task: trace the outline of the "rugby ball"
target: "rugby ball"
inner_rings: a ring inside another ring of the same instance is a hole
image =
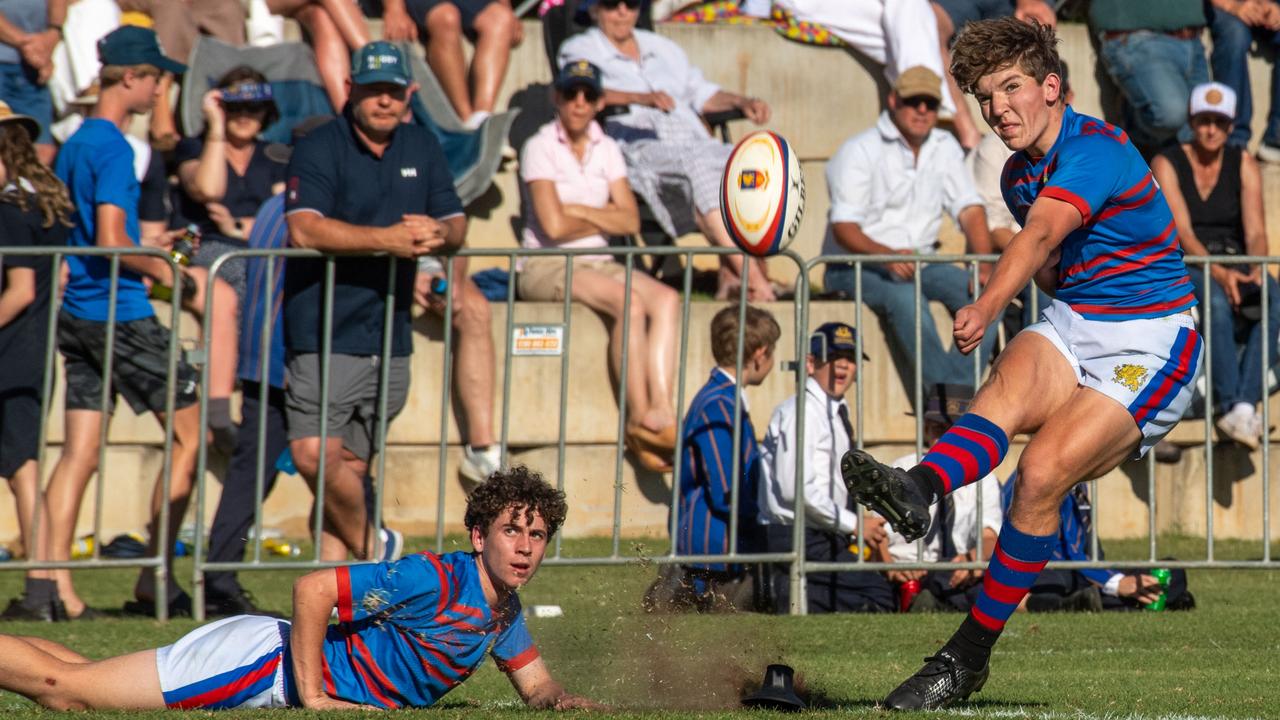
[[[785,139],[772,131],[756,131],[743,138],[732,150],[723,175],[720,199],[721,215],[730,235],[739,248],[754,256],[767,256],[781,252],[791,243],[798,231],[803,215],[805,200],[804,180],[797,157]]]

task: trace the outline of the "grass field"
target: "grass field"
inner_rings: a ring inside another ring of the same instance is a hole
[[[749,614],[710,616],[645,616],[636,602],[655,572],[650,566],[610,568],[545,567],[522,595],[524,604],[559,604],[563,618],[530,619],[531,630],[552,672],[574,691],[614,705],[618,717],[655,718],[728,717],[737,706],[741,687],[758,682],[766,663],[780,661],[795,667],[820,717],[886,717],[874,705],[950,635],[960,615],[771,617]],[[998,647],[987,688],[948,715],[984,718],[1155,718],[1280,717],[1280,610],[1276,608],[1277,571],[1191,571],[1189,582],[1200,608],[1188,613],[1133,613],[1015,616]],[[151,621],[114,618],[91,623],[0,625],[5,632],[39,635],[63,642],[93,658],[169,643],[195,626],[189,619],[161,625]],[[488,662],[472,679],[449,695],[431,716],[481,717],[527,715],[504,677]],[[118,608],[132,587],[132,571],[80,572],[76,583],[95,607]],[[291,572],[244,573],[244,581],[265,608],[287,610]],[[0,718],[47,717],[47,713],[14,695],[0,694]],[[1219,541],[1215,554],[1221,558],[1257,558],[1261,545]],[[1203,541],[1172,538],[1160,550],[1185,558],[1203,557]],[[566,541],[565,556],[607,554],[608,541]],[[1107,542],[1111,558],[1144,557],[1146,542]],[[21,589],[18,573],[0,574],[0,599]],[[129,718],[172,717],[172,712],[128,713]],[[262,716],[262,712],[220,713],[218,717]],[[623,542],[627,553],[638,554],[637,544]],[[92,717],[121,717],[124,713],[91,713]],[[367,718],[363,712],[325,716]],[[651,541],[639,552],[661,552]]]

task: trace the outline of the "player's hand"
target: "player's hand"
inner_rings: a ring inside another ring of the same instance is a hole
[[[668,93],[661,91],[655,91],[646,94],[644,97],[644,104],[658,109],[664,112],[669,112],[675,109],[676,105],[675,101]]]
[[[758,125],[762,125],[768,122],[771,116],[771,109],[768,103],[760,98],[750,97],[742,97],[739,101],[737,106],[744,114],[748,120]]]
[[[1029,22],[1034,19],[1041,24],[1050,27],[1056,27],[1057,19],[1053,9],[1050,4],[1041,0],[1018,0],[1014,17],[1025,22]]]
[[[332,710],[363,710],[370,711],[376,709],[371,706],[354,703],[334,698],[326,694],[308,698],[302,698],[303,706],[308,709],[325,711]]]
[[[586,710],[603,711],[611,709],[607,705],[591,700],[587,698],[566,693],[557,698],[552,706],[554,710],[560,711],[569,710]]]
[[[416,24],[402,5],[394,4],[388,4],[384,9],[383,19],[384,27],[384,38],[391,42],[416,42],[418,38],[418,30]]]
[[[1126,575],[1122,578],[1116,593],[1121,597],[1131,598],[1142,604],[1147,604],[1157,601],[1164,589],[1154,577],[1149,575]]]
[[[975,303],[963,307],[956,313],[954,323],[953,336],[957,347],[962,354],[968,354],[981,344],[990,321],[985,314]]]

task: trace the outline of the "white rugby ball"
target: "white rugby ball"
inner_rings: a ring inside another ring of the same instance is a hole
[[[797,157],[785,139],[773,132],[761,130],[747,135],[734,148],[727,163],[722,181],[720,204],[723,220],[734,242],[747,253],[758,256],[768,256],[783,251],[796,236],[803,216],[805,197],[804,179]]]

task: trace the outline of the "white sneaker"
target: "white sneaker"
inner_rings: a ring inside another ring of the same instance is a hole
[[[1237,412],[1233,410],[1220,416],[1215,424],[1219,431],[1229,438],[1251,450],[1256,450],[1259,446],[1259,440],[1262,430],[1260,421],[1254,412]]]
[[[483,125],[485,121],[491,117],[491,113],[487,111],[475,111],[469,118],[465,119],[463,123],[466,128],[473,131],[477,130]]]
[[[493,444],[483,451],[477,451],[467,444],[463,449],[463,456],[460,466],[460,473],[464,481],[464,488],[469,492],[486,480],[494,473],[500,470],[501,454],[499,446]]]
[[[382,551],[377,560],[383,562],[393,562],[397,560],[402,556],[404,544],[404,539],[402,533],[386,527],[382,527],[379,532],[382,545]]]
[[[1265,163],[1280,163],[1280,147],[1262,142],[1258,147],[1257,155],[1257,159]]]

